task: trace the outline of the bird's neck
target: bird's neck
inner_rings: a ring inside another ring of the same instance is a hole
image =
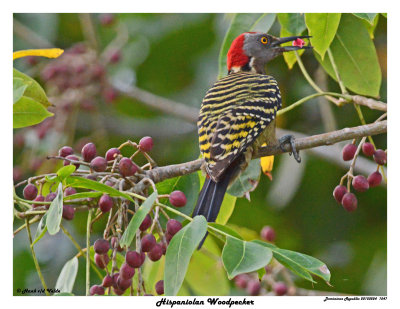
[[[265,68],[265,64],[253,57],[250,57],[248,62],[245,65],[241,66],[232,66],[229,72],[229,74],[231,73],[244,72],[251,72],[259,74],[266,74]]]

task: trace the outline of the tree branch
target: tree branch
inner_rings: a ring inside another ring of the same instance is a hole
[[[385,133],[387,132],[387,120],[383,121],[377,122],[371,124],[348,128],[327,133],[296,139],[295,144],[297,150],[303,150],[321,146],[330,145],[346,140]],[[198,159],[189,162],[155,168],[146,172],[146,178],[136,184],[133,190],[135,193],[139,193],[149,186],[147,178],[151,179],[155,183],[157,183],[167,179],[192,173],[198,171],[203,163],[203,159]],[[286,152],[290,152],[289,145],[283,147],[283,150],[277,145],[259,148],[260,150],[255,157],[256,158],[263,156],[276,155]]]

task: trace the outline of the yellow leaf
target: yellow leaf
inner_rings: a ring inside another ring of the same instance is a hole
[[[58,58],[64,51],[64,50],[57,48],[52,48],[50,49],[34,49],[24,50],[13,52],[13,60],[24,57],[31,56],[38,56],[50,58]]]

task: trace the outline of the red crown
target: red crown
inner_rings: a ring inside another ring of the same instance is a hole
[[[254,32],[247,32],[240,35],[233,41],[229,50],[227,54],[227,65],[228,71],[230,71],[232,67],[242,67],[248,63],[249,62],[249,58],[245,53],[243,49],[243,46],[245,38],[245,34],[248,33],[256,33]]]

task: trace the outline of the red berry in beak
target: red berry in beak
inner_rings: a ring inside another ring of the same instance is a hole
[[[304,40],[303,40],[299,38],[298,38],[292,42],[292,46],[299,46],[301,49],[305,44]]]

